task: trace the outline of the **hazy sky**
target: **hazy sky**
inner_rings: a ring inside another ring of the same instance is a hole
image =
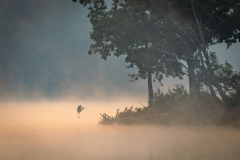
[[[129,82],[127,73],[136,73],[137,69],[127,69],[124,56],[117,58],[112,56],[106,61],[102,60],[99,55],[93,55],[89,56],[87,53],[91,42],[89,34],[91,30],[91,25],[87,16],[88,10],[77,3],[74,3],[69,0],[43,0],[39,1],[25,0],[18,1],[14,0],[1,1],[0,12],[0,101],[25,100],[35,100],[46,99],[50,100],[71,99],[82,99],[86,100],[93,99],[99,99],[110,100],[127,98],[139,100],[147,97],[147,82],[142,80],[135,82]],[[225,44],[211,47],[211,50],[216,51],[219,57],[221,62],[228,61],[233,64],[236,70],[240,72],[240,66],[238,61],[240,60],[240,44],[233,45],[228,51]],[[187,81],[178,81],[173,79],[169,80],[165,79],[163,88],[159,86],[161,90],[165,91],[168,87],[172,87],[173,84],[182,83],[187,87]],[[156,82],[155,88],[159,85]]]

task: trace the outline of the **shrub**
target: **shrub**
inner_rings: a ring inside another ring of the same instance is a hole
[[[146,106],[142,108],[136,107],[133,110],[133,106],[127,107],[122,111],[118,109],[115,117],[110,117],[105,113],[101,115],[101,119],[99,122],[99,124],[107,125],[114,124],[114,123],[127,125],[132,124],[150,124],[173,125],[195,125],[201,123],[201,124],[212,125],[210,124],[218,125],[227,124],[228,120],[225,115],[222,109],[219,108],[212,97],[209,92],[205,91],[201,91],[200,93],[202,100],[203,104],[203,108],[201,114],[199,108],[198,108],[196,100],[190,98],[188,93],[185,89],[183,85],[176,85],[172,90],[168,89],[168,92],[164,94],[159,89],[154,95],[154,103],[153,107]],[[198,116],[200,112],[200,117]]]

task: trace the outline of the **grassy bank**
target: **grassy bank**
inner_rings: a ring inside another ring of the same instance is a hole
[[[239,96],[233,95],[237,98],[232,97],[232,101],[235,105],[233,111],[236,116],[236,120],[230,122],[228,117],[225,114],[224,109],[220,108],[215,102],[208,91],[201,91],[202,105],[200,109],[195,99],[192,99],[182,85],[177,85],[171,90],[169,89],[167,93],[162,93],[159,89],[154,95],[154,105],[150,107],[151,106],[133,107],[135,106],[127,107],[122,111],[117,109],[116,115],[110,116],[106,113],[101,114],[101,119],[98,124],[107,125],[117,124],[130,125],[136,124],[143,125],[200,125],[230,125],[233,123],[238,123],[240,115],[240,106],[238,102],[236,102]]]

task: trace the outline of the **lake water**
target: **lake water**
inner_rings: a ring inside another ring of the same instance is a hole
[[[0,105],[0,160],[151,160],[236,160],[240,159],[240,131],[229,127],[195,127],[173,126],[169,127],[165,126],[120,126],[116,125],[110,126],[103,126],[97,125],[99,118],[99,114],[101,107],[97,108],[88,104],[88,108],[80,114],[80,120],[77,117],[75,104],[61,103],[24,103],[9,103]],[[115,109],[112,110],[105,106],[105,109],[114,115]]]

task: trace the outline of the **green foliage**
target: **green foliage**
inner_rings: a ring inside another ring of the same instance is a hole
[[[154,105],[159,108],[168,108],[177,102],[185,102],[188,97],[189,96],[187,90],[186,91],[183,85],[176,85],[172,90],[168,89],[168,92],[164,94],[158,88],[158,90],[154,95]]]
[[[178,63],[180,59],[186,61],[187,57],[194,58],[194,53],[200,45],[198,28],[191,8],[190,10],[190,1],[180,0],[175,0],[171,1],[165,0],[113,0],[109,10],[103,0],[72,0],[75,2],[79,2],[85,6],[89,5],[90,12],[88,16],[93,27],[93,31],[90,35],[94,42],[89,50],[89,54],[99,53],[104,60],[113,53],[116,56],[127,55],[126,60],[129,64],[128,69],[135,65],[139,70],[138,74],[129,74],[133,82],[141,78],[145,80],[147,72],[153,73],[156,80],[161,81],[163,75],[182,78],[183,73],[182,66]],[[239,40],[240,35],[239,20],[237,16],[240,10],[239,4],[237,0],[222,0],[222,2],[205,0],[194,0],[193,4],[196,11],[196,15],[199,19],[207,46],[225,41],[229,46]],[[157,51],[153,48],[158,48],[173,54],[171,55]],[[148,47],[149,42],[153,47]],[[195,60],[194,63],[200,63]],[[195,67],[200,64],[194,64]]]
[[[162,79],[162,74],[169,76],[178,77],[182,77],[181,67],[178,63],[165,60],[170,58],[177,61],[176,57],[160,54],[155,50],[147,46],[150,44],[157,47],[166,45],[164,37],[170,27],[163,25],[159,18],[161,18],[150,10],[157,8],[149,5],[152,1],[134,1],[114,0],[109,10],[103,0],[95,0],[89,1],[85,0],[85,4],[90,3],[89,8],[90,12],[88,16],[93,27],[93,30],[90,35],[94,42],[89,50],[89,54],[99,53],[102,59],[106,60],[108,56],[112,54],[116,56],[127,55],[126,60],[129,64],[128,69],[135,65],[139,70],[138,74],[134,75],[130,75],[133,81],[134,81],[140,78],[145,80],[147,72],[151,72],[156,80],[161,81]],[[147,10],[151,11],[151,15],[148,11]]]
[[[172,125],[194,125],[199,124],[199,120],[197,117],[197,113],[198,109],[196,104],[196,100],[190,98],[188,93],[182,85],[177,85],[171,90],[169,89],[167,93],[163,93],[158,90],[154,95],[154,107],[149,108],[148,106],[141,108],[136,107],[134,110],[132,105],[130,108],[127,107],[122,111],[117,110],[116,116],[112,117],[109,116],[105,113],[101,115],[101,119],[98,123],[104,125],[121,124],[125,125],[136,124],[142,124],[140,125],[149,124]],[[228,120],[224,114],[224,113],[217,105],[211,95],[208,92],[204,91],[200,93],[204,103],[204,113],[202,113],[202,118],[200,123],[207,125],[218,125],[227,124]]]
[[[210,52],[209,57],[210,57],[211,65],[211,66],[213,70],[217,76],[218,81],[222,86],[225,92],[233,94],[234,93],[238,91],[236,90],[240,90],[240,72],[234,71],[233,66],[229,63],[226,60],[224,64],[220,64],[217,58],[217,56],[215,52]]]
[[[232,106],[237,107],[240,109],[240,89],[239,88],[234,92],[230,93],[229,97],[230,95],[230,101],[232,105]]]
[[[221,0],[221,2],[214,0],[193,0],[193,1],[179,0],[113,0],[109,10],[104,0],[72,0],[85,6],[89,4],[89,12],[88,16],[93,27],[90,35],[94,43],[90,46],[89,54],[99,53],[102,59],[106,60],[108,56],[113,55],[117,56],[126,55],[126,61],[129,65],[128,68],[135,66],[139,69],[137,74],[130,74],[131,80],[146,79],[148,73],[154,74],[154,79],[161,82],[163,75],[182,78],[184,74],[189,75],[191,96],[193,91],[197,93],[199,87],[194,83],[197,80],[204,82],[211,90],[212,95],[217,100],[212,85],[216,87],[229,111],[232,108],[224,91],[228,93],[232,98],[237,97],[240,83],[240,74],[233,71],[232,65],[226,62],[224,65],[219,65],[215,54],[210,54],[211,65],[209,62],[209,56],[206,50],[208,46],[224,42],[229,46],[240,40],[240,20],[239,22],[240,5],[238,0]],[[180,85],[172,91],[170,89],[167,94],[163,94],[158,91],[155,96],[155,106],[146,113],[159,112],[164,111],[173,113],[175,116],[180,113],[191,112],[188,116],[195,116],[196,110],[194,97],[199,97],[198,94],[193,95],[191,100],[187,94]],[[103,119],[113,122],[117,117],[110,117],[104,113]],[[133,109],[124,111],[124,115],[133,114]],[[180,61],[186,61],[188,65],[188,69],[184,64]],[[206,96],[209,101],[210,106],[216,106],[210,103],[210,97]],[[186,70],[181,69],[183,65]],[[197,78],[193,75],[197,74]],[[207,93],[202,94],[207,96]],[[204,109],[209,111],[209,108]]]
[[[115,123],[120,124],[144,124],[142,120],[141,122],[141,118],[143,118],[147,116],[151,115],[151,113],[148,107],[141,108],[135,107],[134,111],[132,106],[128,108],[127,106],[124,110],[125,111],[119,112],[119,109],[117,109],[117,112],[115,117],[111,117],[106,114],[107,113],[101,114],[101,121],[100,119],[99,124],[107,125],[111,125]]]

